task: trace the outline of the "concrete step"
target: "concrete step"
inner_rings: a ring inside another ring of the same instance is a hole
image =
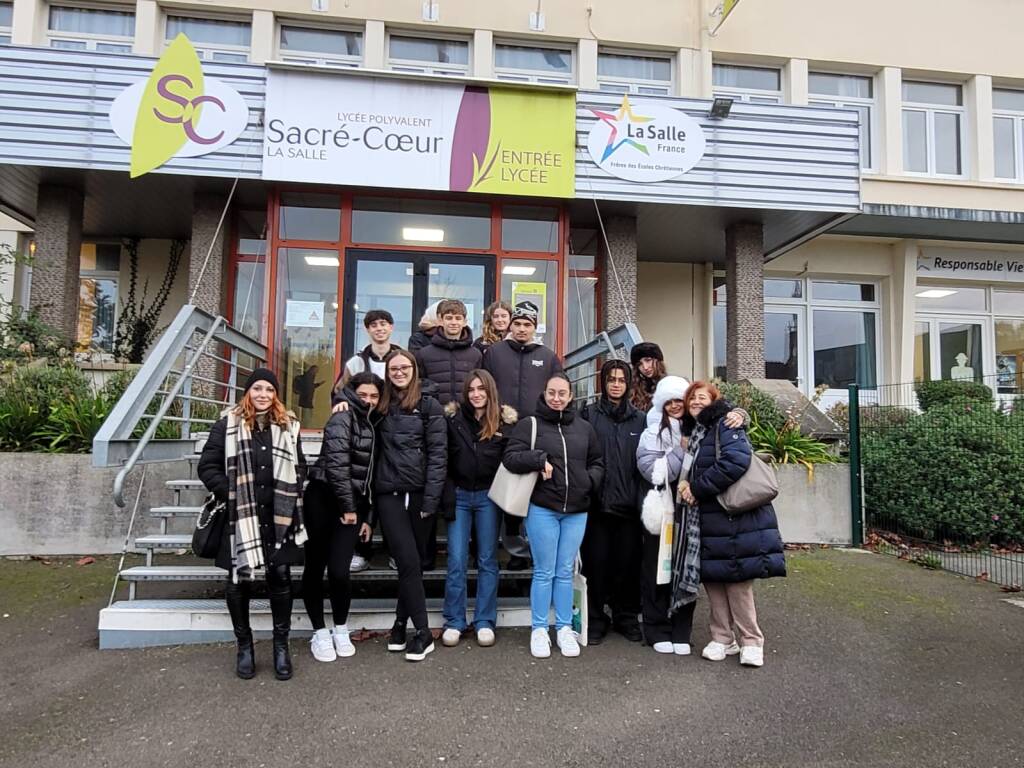
[[[134,540],[134,550],[141,552],[148,550],[166,550],[189,549],[191,545],[191,534],[161,534],[139,537]],[[437,544],[442,545],[447,544],[447,536],[440,533],[437,537]],[[377,544],[381,544],[383,540],[380,534],[374,534],[372,541]],[[157,517],[178,516],[180,515],[170,515],[158,514],[152,516]],[[155,508],[159,509],[169,509],[167,508]]]
[[[165,486],[169,489],[174,490],[189,490],[206,491],[205,485],[199,479],[184,479],[180,480],[170,480],[165,482]]]
[[[119,575],[120,579],[130,582],[164,582],[177,581],[200,582],[222,582],[226,577],[228,572],[214,565],[177,565],[175,566],[135,566],[122,570]],[[351,574],[352,580],[367,581],[388,581],[397,580],[397,570],[372,568]],[[499,578],[509,580],[528,580],[532,578],[532,570],[517,571],[499,570]],[[448,572],[442,568],[423,572],[423,579],[429,581],[445,580]],[[303,566],[293,566],[291,570],[293,582],[301,578]],[[475,579],[478,573],[476,569],[471,569],[467,571],[467,578]],[[257,573],[257,580],[262,581],[264,577],[262,573]]]
[[[99,617],[99,645],[101,649],[118,649],[234,641],[230,619],[223,599],[163,599],[151,600],[119,601],[101,611]],[[348,622],[351,631],[387,631],[394,622],[395,599],[353,599]],[[499,630],[503,628],[531,626],[531,617],[528,598],[501,598],[498,603],[498,643],[503,641]],[[257,639],[268,639],[271,635],[271,616],[268,600],[253,599],[250,606],[250,621]],[[292,637],[306,638],[312,634],[312,628],[299,600],[295,600],[292,620]],[[441,612],[441,599],[427,599],[429,624],[431,628],[442,628],[444,621]],[[356,643],[357,653],[372,652],[387,653],[379,645]],[[307,653],[298,656],[300,647],[293,644],[292,651],[300,663],[313,662]],[[330,604],[325,604],[325,615],[330,617]],[[469,601],[468,612],[471,618],[473,600]],[[257,649],[266,659],[267,649]],[[470,637],[462,642],[473,642]],[[436,648],[443,651],[438,641]]]
[[[201,510],[201,506],[161,506],[149,508],[148,516],[158,518],[197,517]]]

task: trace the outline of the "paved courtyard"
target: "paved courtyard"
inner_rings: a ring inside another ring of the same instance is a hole
[[[767,639],[766,667],[743,670],[733,659],[717,665],[697,658],[665,658],[615,637],[575,659],[532,660],[525,630],[500,632],[496,648],[480,649],[470,640],[453,650],[439,647],[426,663],[414,665],[387,654],[380,639],[361,642],[356,657],[329,665],[314,663],[304,641],[293,641],[296,677],[280,684],[270,674],[268,643],[256,645],[261,674],[249,683],[233,678],[233,651],[228,645],[98,652],[95,615],[105,601],[114,564],[106,558],[86,567],[67,562],[0,562],[0,688],[0,766],[35,768],[89,766],[501,766],[683,766],[763,768],[788,766],[1011,766],[1024,764],[1024,609],[1010,604],[997,587],[940,573],[878,555],[827,550],[790,554],[790,578],[759,584],[759,608]],[[706,602],[698,608],[697,650],[708,639]]]

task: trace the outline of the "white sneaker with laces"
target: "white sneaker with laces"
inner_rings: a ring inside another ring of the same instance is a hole
[[[580,647],[575,633],[570,626],[564,626],[558,629],[556,636],[557,643],[564,657],[578,657],[580,654]]]
[[[740,664],[745,666],[758,667],[762,667],[764,663],[763,648],[759,646],[745,646],[740,649]]]
[[[334,662],[337,658],[337,654],[332,640],[330,631],[326,628],[315,631],[310,642],[312,654],[317,661],[324,662]]]
[[[658,642],[653,644],[653,650],[658,653],[663,654],[673,654],[673,643],[666,641]]]
[[[461,633],[459,630],[452,628],[446,628],[442,635],[442,644],[446,647],[453,647],[457,646],[461,638]]]
[[[333,639],[334,647],[338,657],[347,658],[355,655],[356,650],[351,640],[349,631],[347,626],[338,627],[336,625],[333,632]]]
[[[548,630],[544,628],[536,628],[531,632],[530,648],[532,656],[536,658],[548,658],[551,654],[551,645]]]
[[[358,554],[354,554],[350,564],[350,572],[354,573],[363,571],[369,569],[369,562],[362,556]]]
[[[687,656],[691,655],[691,647],[689,644],[677,643],[673,643],[673,651],[675,655]]]
[[[711,641],[705,647],[702,652],[702,657],[712,661],[723,661],[726,657],[740,653],[740,647],[734,642],[727,646],[722,643]]]
[[[495,643],[495,631],[489,627],[483,627],[476,631],[477,642],[480,647],[492,647]]]

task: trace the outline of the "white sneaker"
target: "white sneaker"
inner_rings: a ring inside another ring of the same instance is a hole
[[[689,644],[677,643],[672,644],[674,655],[687,656],[691,655],[691,647]]]
[[[546,658],[550,657],[551,653],[550,649],[551,645],[548,630],[543,628],[538,628],[533,630],[531,634],[530,647],[532,656],[536,658]]]
[[[763,648],[759,646],[745,646],[740,649],[740,664],[745,666],[758,667],[762,667],[764,663]]]
[[[578,657],[580,654],[580,647],[575,633],[570,626],[564,626],[558,629],[556,636],[557,643],[564,657]]]
[[[392,570],[398,571],[397,563],[393,557],[389,557],[388,562],[388,567]]]
[[[673,654],[673,643],[666,641],[661,642],[653,643],[653,650],[658,653],[663,654]]]
[[[317,661],[324,662],[334,662],[337,658],[337,654],[335,650],[330,631],[326,628],[315,631],[310,642],[312,654]]]
[[[461,638],[461,633],[459,630],[452,628],[446,628],[442,635],[442,644],[446,647],[453,647],[457,646]]]
[[[368,569],[370,564],[364,557],[358,554],[354,554],[350,564],[350,573],[360,572]]]
[[[478,645],[482,647],[489,647],[495,645],[495,634],[494,630],[488,627],[483,627],[476,631],[476,637]]]
[[[727,646],[722,643],[712,641],[707,644],[702,652],[702,657],[712,661],[721,661],[725,660],[726,656],[737,655],[740,651],[739,646],[734,642]]]
[[[334,647],[338,657],[347,658],[355,655],[356,650],[351,640],[349,630],[345,627],[341,627],[335,626],[333,633],[332,632]]]

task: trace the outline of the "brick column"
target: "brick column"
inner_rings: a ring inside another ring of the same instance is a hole
[[[636,219],[629,217],[611,217],[604,222],[610,252],[603,255],[602,286],[604,329],[615,328],[628,321],[635,322],[637,317],[637,232]]]
[[[733,381],[749,378],[765,378],[764,345],[763,268],[763,229],[761,224],[748,222],[731,225],[726,229],[727,346],[727,379]]]
[[[75,189],[52,186],[41,186],[38,191],[35,234],[36,248],[33,266],[30,307],[37,310],[40,318],[60,332],[62,339],[71,340],[76,337],[79,287],[80,252],[82,239],[83,194]]]
[[[224,195],[202,193],[197,191],[194,196],[189,268],[188,294],[190,298],[199,281],[200,285],[193,302],[198,307],[214,315],[223,313],[226,303],[226,293],[224,286],[226,271],[229,222],[226,218],[218,234],[217,228],[226,200]],[[213,247],[204,272],[202,268],[212,241]]]

